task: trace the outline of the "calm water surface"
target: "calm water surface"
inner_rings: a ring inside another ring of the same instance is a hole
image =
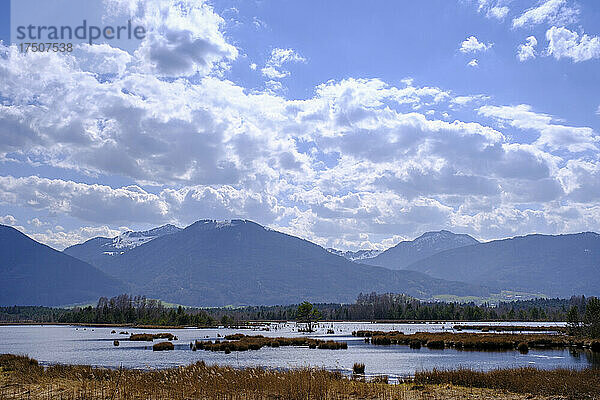
[[[261,328],[251,329],[145,329],[60,326],[0,326],[0,353],[25,354],[45,364],[63,363],[68,364],[83,364],[106,367],[149,368],[164,368],[189,364],[202,360],[209,364],[230,365],[238,367],[259,366],[278,368],[289,368],[311,366],[333,370],[350,371],[355,362],[365,363],[367,374],[387,374],[391,376],[410,376],[416,371],[437,368],[467,367],[484,370],[509,367],[526,366],[548,369],[561,367],[580,368],[600,365],[600,360],[587,351],[553,350],[532,350],[527,354],[521,354],[517,351],[491,352],[463,351],[451,349],[437,350],[423,348],[416,350],[402,345],[378,346],[364,343],[364,339],[352,337],[351,332],[357,330],[397,330],[405,333],[453,331],[454,323],[404,324],[340,323],[320,323],[317,331],[309,335],[298,332],[295,323],[270,324],[268,331]],[[281,336],[293,337],[305,335],[316,338],[348,342],[348,350],[323,350],[294,347],[264,348],[256,351],[236,352],[225,354],[221,352],[191,351],[189,345],[194,340],[214,340],[233,333],[243,333],[248,335]],[[125,330],[131,333],[153,333],[169,331],[178,337],[174,351],[156,352],[151,351],[152,342],[130,342],[125,340],[130,336],[118,333]],[[115,339],[120,339],[120,347],[112,346]],[[327,329],[334,329],[335,334],[327,334]],[[515,325],[528,325],[523,322],[516,322]],[[113,328],[118,334],[110,334]]]

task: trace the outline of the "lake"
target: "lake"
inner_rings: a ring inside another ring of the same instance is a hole
[[[562,367],[581,368],[600,365],[599,356],[588,351],[563,349],[557,350],[530,350],[528,354],[522,354],[517,351],[487,352],[448,349],[438,350],[425,348],[415,349],[400,345],[376,346],[364,342],[363,338],[352,337],[351,332],[357,330],[397,330],[405,333],[453,331],[452,327],[460,323],[379,324],[364,322],[338,322],[334,323],[320,323],[316,332],[310,334],[300,333],[295,323],[274,323],[252,329],[228,329],[224,328],[202,329],[193,328],[181,329],[144,329],[51,325],[37,326],[0,326],[0,353],[24,354],[36,359],[44,365],[59,363],[70,364],[82,364],[114,368],[121,366],[128,368],[165,368],[189,364],[202,360],[208,364],[229,365],[237,367],[261,366],[275,368],[318,367],[350,373],[353,363],[365,363],[367,374],[386,374],[393,378],[413,375],[415,371],[437,368],[449,368],[466,367],[483,370],[523,366],[550,369]],[[190,351],[190,342],[197,340],[214,340],[233,333],[270,336],[306,336],[327,340],[344,341],[348,343],[348,350],[325,350],[296,347],[263,348],[255,351],[225,353],[200,350]],[[147,333],[170,332],[178,337],[174,351],[152,352],[152,342],[130,342],[122,331],[130,333]],[[544,323],[513,322],[514,326],[540,326]],[[120,340],[120,347],[113,346],[114,339]],[[547,323],[546,326],[562,326],[565,324]],[[327,329],[333,329],[335,334],[327,334]]]

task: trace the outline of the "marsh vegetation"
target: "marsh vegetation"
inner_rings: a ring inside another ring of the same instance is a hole
[[[413,348],[427,347],[433,349],[452,348],[470,350],[518,350],[524,352],[530,348],[541,349],[553,349],[569,347],[596,349],[600,345],[600,341],[593,339],[580,338],[563,335],[539,334],[471,333],[431,332],[419,332],[407,335],[401,332],[366,331],[353,331],[353,336],[364,338],[374,345],[407,345]]]
[[[395,385],[386,384],[386,376],[380,376],[368,380],[348,378],[339,373],[316,369],[273,370],[260,368],[241,369],[230,367],[208,366],[202,361],[183,367],[158,370],[106,369],[87,366],[59,365],[44,367],[28,357],[3,354],[0,358],[0,398],[40,400],[49,398],[67,400],[130,400],[237,399],[255,400],[272,399],[301,400],[366,399],[440,400],[477,399],[517,400],[532,399],[545,400],[561,396],[571,399],[591,399],[600,397],[600,370],[587,369],[582,371],[566,370],[541,371],[533,368],[525,368],[480,372],[466,369],[452,370],[438,370],[418,372],[413,381]],[[361,368],[358,364],[356,370],[360,373]]]
[[[305,346],[311,349],[328,349],[332,350],[345,349],[348,347],[346,342],[338,342],[330,340],[326,341],[318,339],[303,337],[265,337],[260,335],[248,336],[241,334],[226,335],[225,340],[205,341],[196,341],[191,346],[192,350],[222,351],[228,353],[234,351],[239,351],[258,350],[264,347],[297,346]]]
[[[155,333],[151,334],[145,333],[141,333],[139,334],[131,334],[129,340],[132,341],[152,341],[155,339],[160,339],[177,340],[176,336],[170,333]]]

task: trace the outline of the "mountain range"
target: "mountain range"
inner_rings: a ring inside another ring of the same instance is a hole
[[[559,235],[530,235],[460,247],[443,251],[408,265],[406,269],[423,272],[437,278],[457,280],[478,285],[483,285],[495,289],[508,289],[533,293],[542,293],[552,297],[568,297],[572,295],[600,295],[600,234],[589,232],[584,233]]]
[[[0,305],[25,304],[56,305],[84,302],[126,291],[185,305],[208,306],[296,303],[305,300],[316,302],[352,302],[360,292],[386,292],[403,293],[422,299],[432,299],[448,296],[489,298],[504,290],[565,297],[575,294],[600,295],[600,235],[593,233],[562,235],[531,235],[481,243],[471,236],[447,231],[428,232],[411,241],[404,241],[383,252],[366,250],[355,252],[326,249],[308,241],[272,230],[247,220],[216,221],[201,220],[183,229],[169,225],[141,232],[126,232],[113,238],[97,237],[59,252],[39,243],[10,227],[0,226],[0,272],[4,278],[0,284]]]
[[[490,292],[483,287],[432,278],[417,271],[394,271],[384,268],[355,263],[338,256],[311,242],[272,230],[250,221],[236,220],[224,222],[201,220],[180,231],[162,236],[115,256],[104,257],[96,266],[104,272],[129,284],[133,292],[181,304],[213,306],[252,304],[291,304],[307,299],[317,302],[352,302],[360,292],[401,292],[421,298],[428,298],[438,293],[465,295],[472,293],[485,296]],[[65,253],[78,256],[90,262],[97,258],[98,245],[94,240],[66,249]]]
[[[181,231],[182,229],[171,224],[167,224],[156,228],[144,231],[127,231],[113,238],[97,237],[91,239],[83,243],[68,247],[64,252],[74,257],[78,258],[96,266],[101,266],[111,262],[112,258],[116,256],[121,255],[132,249],[159,237]]]

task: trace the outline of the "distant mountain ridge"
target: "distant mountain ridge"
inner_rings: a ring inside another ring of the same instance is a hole
[[[341,256],[351,261],[359,261],[368,259],[373,258],[377,256],[382,253],[382,250],[369,250],[347,251],[339,250],[332,248],[327,248],[326,250],[331,253],[336,255]]]
[[[138,246],[156,238],[169,234],[176,233],[182,229],[171,224],[167,224],[159,227],[144,231],[128,231],[121,234],[114,238],[113,239],[113,246],[117,249],[130,249]]]
[[[425,273],[440,279],[453,279],[469,283],[497,288],[510,288],[514,290],[542,293],[552,297],[568,297],[572,295],[600,295],[600,235],[592,232],[558,235],[542,235],[536,234],[488,242],[446,250],[417,261],[405,268]]]
[[[0,305],[43,305],[47,306],[71,304],[97,300],[100,296],[112,296],[127,291],[127,287],[116,279],[112,278],[91,265],[78,259],[57,251],[30,238],[12,227],[0,225],[0,293]]]
[[[148,242],[162,236],[172,234],[181,231],[182,229],[171,224],[167,224],[159,227],[144,231],[127,231],[113,238],[99,237],[93,238],[83,243],[71,246],[65,249],[64,253],[83,260],[93,265],[100,266],[104,264],[106,260],[113,256],[119,255]]]
[[[474,294],[485,296],[490,292],[483,287],[436,279],[415,271],[393,271],[383,268],[354,263],[334,254],[311,242],[272,230],[247,220],[218,221],[202,219],[180,231],[159,237],[116,256],[104,257],[97,268],[130,284],[134,292],[180,304],[212,306],[258,304],[288,304],[308,300],[315,302],[353,302],[360,292],[389,292],[404,293],[421,298],[429,298],[436,294],[452,294],[461,296]]]
[[[375,257],[366,259],[362,262],[372,265],[381,266],[393,269],[406,269],[406,267],[417,261],[428,257],[445,250],[471,245],[480,243],[476,239],[466,234],[458,234],[445,230],[439,230],[441,231],[427,232],[412,241],[402,241],[395,246],[388,249]]]
[[[127,291],[186,305],[208,306],[295,303],[305,300],[316,302],[353,302],[359,292],[386,292],[403,293],[422,299],[429,299],[442,295],[487,297],[502,290],[519,291],[564,297],[574,294],[600,295],[600,235],[591,232],[566,235],[530,235],[482,243],[467,235],[458,235],[448,231],[428,232],[411,241],[405,241],[371,258],[373,251],[341,252],[324,248],[305,240],[278,232],[247,220],[216,221],[203,219],[183,229],[169,225],[141,232],[126,232],[114,238],[95,238],[71,247],[60,253],[27,237],[13,228],[0,225],[0,304],[62,305],[83,302]],[[394,270],[365,263],[379,263],[403,269]],[[356,259],[351,261],[337,254]]]

